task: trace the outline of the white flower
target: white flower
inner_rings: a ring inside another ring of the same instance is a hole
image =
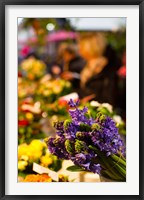
[[[92,101],[91,100],[90,105],[94,107],[98,107],[102,105],[97,101]]]
[[[121,124],[122,123],[122,119],[119,115],[115,115],[114,114],[113,119],[116,123]]]
[[[107,103],[103,103],[102,102],[101,107],[103,107],[107,108],[107,109],[111,114],[113,111],[113,106]]]
[[[59,100],[64,100],[69,101],[71,98],[74,102],[74,100],[78,100],[79,99],[79,95],[78,94],[74,92],[75,93],[71,93],[67,95],[60,97]]]
[[[21,110],[28,110],[33,113],[40,114],[41,110],[40,108],[32,106],[33,105],[23,104],[21,108],[23,109]]]

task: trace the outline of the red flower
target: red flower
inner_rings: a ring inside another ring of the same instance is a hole
[[[68,105],[67,101],[63,99],[59,99],[58,103],[59,105],[64,107]]]
[[[27,126],[29,124],[28,120],[18,120],[18,126]]]

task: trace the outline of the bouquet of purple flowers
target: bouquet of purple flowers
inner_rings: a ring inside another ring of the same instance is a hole
[[[70,107],[69,112],[71,119],[67,119],[61,122],[55,122],[54,126],[56,129],[56,137],[54,138],[51,137],[47,139],[47,143],[49,151],[53,154],[57,156],[61,159],[65,159],[73,161],[74,165],[67,168],[68,170],[73,171],[87,171],[99,174],[107,178],[118,181],[126,181],[126,167],[125,148],[124,143],[119,134],[118,129],[114,121],[109,117],[100,113],[97,113],[96,119],[92,118],[89,112],[87,107],[81,108],[83,109],[78,108],[79,101],[74,102],[72,99],[68,103]]]

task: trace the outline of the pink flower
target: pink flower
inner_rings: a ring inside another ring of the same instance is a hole
[[[30,52],[30,47],[28,46],[24,46],[21,50],[20,54],[22,55],[20,56],[27,56]]]

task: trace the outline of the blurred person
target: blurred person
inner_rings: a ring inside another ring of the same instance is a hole
[[[61,76],[63,79],[71,81],[75,91],[78,91],[79,87],[79,75],[80,73],[83,69],[86,64],[86,62],[79,54],[77,45],[74,44],[72,45],[73,44],[69,45],[63,50],[63,74],[62,72]]]
[[[59,78],[61,73],[62,73],[63,67],[63,52],[65,48],[66,48],[68,44],[66,42],[62,42],[58,47],[57,50],[57,54],[54,58],[52,62],[50,67],[50,71],[51,75],[55,78]]]
[[[115,52],[109,44],[108,46],[106,39],[102,33],[94,32],[92,32],[82,33],[79,39],[79,45],[81,56],[82,56],[86,59],[87,63],[80,75],[80,82],[81,90],[80,96],[83,97],[91,94],[95,94],[96,95],[95,99],[100,102],[107,102],[113,105],[115,104],[115,94],[116,86],[115,88],[116,76],[116,70],[117,70],[119,66],[119,62],[118,60]]]

